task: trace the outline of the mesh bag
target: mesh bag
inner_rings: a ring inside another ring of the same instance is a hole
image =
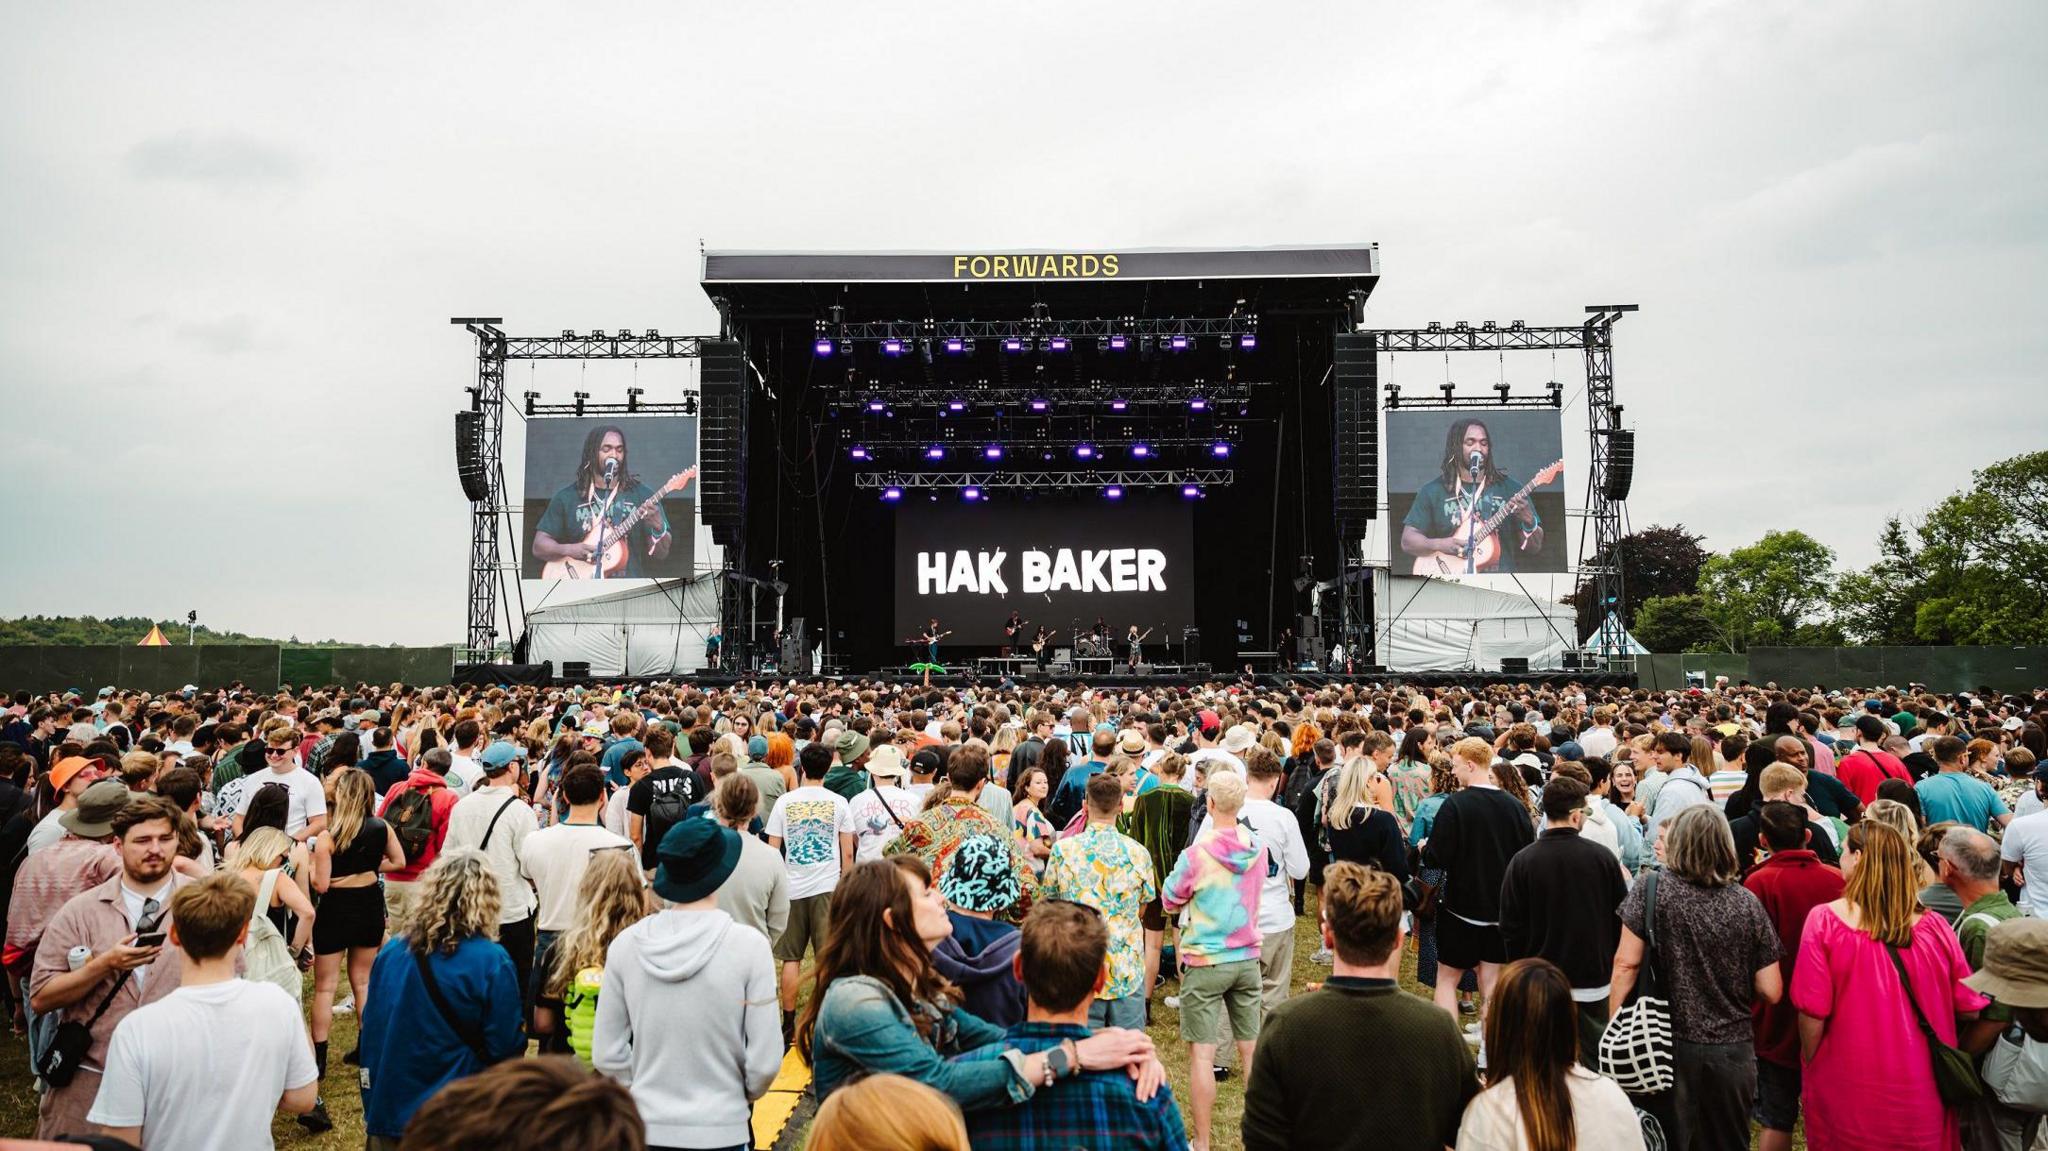
[[[1652,1095],[1667,1091],[1674,1085],[1674,1048],[1670,1009],[1657,976],[1657,956],[1655,940],[1655,888],[1658,874],[1654,869],[1645,878],[1645,960],[1635,999],[1612,1017],[1600,1038],[1597,1051],[1599,1073],[1615,1080],[1630,1096]]]

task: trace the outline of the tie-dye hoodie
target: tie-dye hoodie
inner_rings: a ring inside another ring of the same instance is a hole
[[[1187,906],[1189,918],[1180,935],[1180,954],[1190,967],[1260,959],[1262,937],[1258,928],[1260,894],[1266,875],[1266,849],[1239,826],[1205,832],[1181,854],[1162,891],[1162,904],[1169,913]]]

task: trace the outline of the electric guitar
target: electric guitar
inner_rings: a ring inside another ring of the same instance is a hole
[[[1033,641],[1031,647],[1034,654],[1041,653],[1058,633],[1055,631],[1049,632]]]
[[[953,633],[950,629],[933,635],[928,633],[920,633],[919,642],[928,646],[936,643]]]
[[[1513,512],[1515,501],[1526,499],[1533,490],[1556,479],[1563,469],[1564,461],[1560,459],[1540,471],[1512,496],[1502,502],[1494,514],[1486,519],[1474,522],[1478,514],[1475,510],[1460,518],[1449,538],[1468,544],[1471,554],[1469,566],[1465,556],[1449,551],[1431,553],[1415,559],[1411,573],[1418,576],[1444,576],[1493,571],[1499,563],[1502,545],[1496,534]]]
[[[1006,624],[1003,629],[1006,639],[1014,643],[1018,635],[1022,633],[1031,622],[1027,620],[1022,620],[1013,626]]]
[[[695,466],[671,477],[664,485],[620,522],[611,525],[602,513],[581,545],[588,552],[595,552],[601,536],[607,541],[602,555],[594,561],[571,558],[550,561],[542,568],[542,579],[575,579],[610,578],[623,569],[629,557],[628,544],[631,532],[645,517],[653,513],[666,496],[682,489],[699,473]]]
[[[1150,635],[1152,628],[1147,628],[1136,636],[1127,640],[1128,643],[1136,645],[1143,642]]]

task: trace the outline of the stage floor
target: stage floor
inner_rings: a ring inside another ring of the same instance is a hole
[[[931,673],[929,684],[937,688],[987,687],[1007,682],[1019,686],[1132,690],[1249,683],[1261,689],[1283,690],[1352,685],[1371,687],[1480,688],[1497,685],[1557,687],[1566,686],[1634,688],[1639,685],[1635,673],[1541,670],[1512,674],[1465,671],[1379,671],[1344,674],[1301,672],[1226,675],[1208,669],[1139,674],[1115,671],[1104,674],[1011,677],[951,671]],[[684,682],[703,687],[729,687],[737,684],[777,682],[784,678],[776,671],[749,675],[704,672],[680,676],[593,677],[587,681],[555,677],[553,684],[567,686],[580,683],[637,684]],[[802,677],[809,682],[851,683],[880,681],[895,685],[926,683],[924,672],[902,667],[888,667],[860,673],[840,672]]]

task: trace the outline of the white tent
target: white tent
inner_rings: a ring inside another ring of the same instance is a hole
[[[1587,640],[1586,649],[1598,655],[1612,655],[1645,656],[1651,654],[1625,627],[1614,612],[1610,612],[1601,629]]]
[[[1571,606],[1536,599],[1517,590],[1501,590],[1472,582],[1394,575],[1383,568],[1375,569],[1376,663],[1395,671],[1499,671],[1502,658],[1525,657],[1532,669],[1561,667],[1563,653],[1570,648],[1576,625]]]
[[[631,586],[570,603],[536,608],[527,615],[528,657],[532,662],[553,661],[558,673],[566,661],[588,661],[593,676],[607,677],[672,675],[699,670],[705,665],[705,640],[719,623],[718,577],[708,576],[689,580],[635,581]]]

